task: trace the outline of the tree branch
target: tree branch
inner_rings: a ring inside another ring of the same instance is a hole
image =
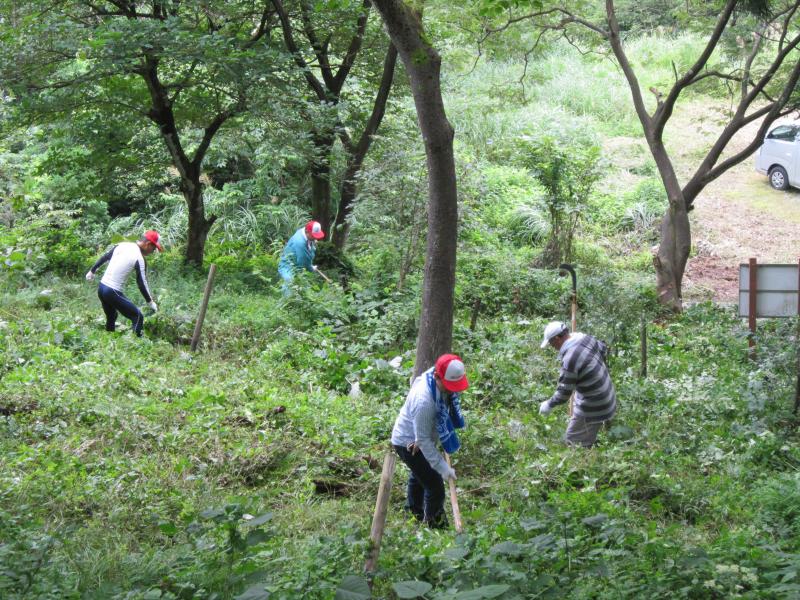
[[[284,38],[287,47],[292,54],[296,64],[302,71],[309,85],[316,94],[320,101],[327,101],[327,95],[325,90],[319,80],[314,76],[305,60],[302,56],[293,36],[292,27],[281,0],[271,0],[280,20]]]
[[[737,5],[737,0],[726,0],[726,3],[718,19],[714,29],[703,51],[694,64],[672,87],[663,103],[659,105],[653,117],[654,123],[654,134],[656,138],[661,139],[664,128],[672,113],[677,99],[680,94],[695,78],[698,73],[703,69],[713,53]],[[607,0],[607,5],[613,4],[613,0]]]
[[[645,106],[638,80],[622,46],[619,26],[616,17],[613,0],[606,0],[606,10],[609,27],[609,42],[630,88],[635,109],[649,142],[661,138],[655,135],[652,119]]]
[[[362,10],[357,22],[356,32],[351,40],[345,55],[333,81],[332,90],[338,96],[360,50],[362,44],[367,23],[371,4],[369,0],[363,0]]]

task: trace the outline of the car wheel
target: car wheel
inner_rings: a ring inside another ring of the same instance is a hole
[[[769,173],[769,180],[770,184],[774,189],[782,191],[788,189],[789,185],[788,175],[784,167],[776,166]]]

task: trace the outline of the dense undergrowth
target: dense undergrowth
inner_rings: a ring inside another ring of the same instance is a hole
[[[0,589],[7,598],[260,598],[332,598],[347,574],[360,574],[383,453],[413,365],[414,296],[312,288],[286,302],[273,286],[243,283],[241,274],[221,272],[210,308],[202,351],[192,354],[185,345],[204,279],[184,273],[167,255],[152,262],[153,286],[162,297],[160,312],[146,320],[146,338],[137,341],[127,330],[107,334],[90,284],[53,278],[4,296],[0,315],[1,379],[2,532]],[[398,468],[374,595],[380,597],[464,598],[565,597],[785,597],[799,591],[800,441],[791,408],[794,337],[790,323],[764,324],[757,362],[747,361],[745,327],[729,309],[697,304],[678,319],[651,322],[649,376],[639,377],[638,315],[655,316],[648,297],[624,292],[631,284],[609,275],[586,277],[580,317],[587,329],[613,342],[612,369],[622,409],[598,448],[587,453],[562,447],[563,414],[541,419],[536,402],[550,393],[557,366],[553,356],[536,348],[541,325],[547,316],[534,310],[481,318],[475,331],[468,329],[469,307],[459,312],[455,347],[467,359],[472,385],[464,400],[469,426],[455,462],[466,534],[421,530],[401,512],[404,470]],[[564,313],[568,289],[553,272],[532,271],[545,306]],[[343,587],[357,589],[360,580],[349,578]],[[387,363],[401,355],[399,368]]]

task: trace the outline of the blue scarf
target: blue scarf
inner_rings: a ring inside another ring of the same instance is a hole
[[[455,428],[465,428],[465,421],[460,406],[459,393],[451,393],[450,398],[450,407],[439,392],[435,383],[433,369],[431,369],[426,374],[429,389],[434,399],[437,409],[436,426],[442,448],[449,454],[455,453],[460,447],[460,443]]]

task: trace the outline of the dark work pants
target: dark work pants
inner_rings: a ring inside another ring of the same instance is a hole
[[[443,528],[447,526],[447,519],[444,509],[445,490],[443,478],[427,461],[421,451],[417,451],[414,455],[402,446],[394,445],[394,449],[402,461],[407,465],[411,472],[409,476],[407,487],[407,502],[406,507],[416,518],[432,528]]]
[[[143,315],[139,309],[122,293],[100,283],[98,287],[98,296],[102,304],[106,317],[106,331],[115,331],[115,325],[118,312],[121,313],[132,322],[132,328],[135,334],[140,337],[142,336],[143,320]]]

